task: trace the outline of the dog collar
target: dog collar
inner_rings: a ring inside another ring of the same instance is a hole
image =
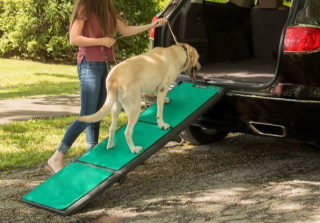
[[[187,58],[186,56],[186,63],[185,61],[184,67],[185,67],[188,61],[188,52],[187,47],[186,47],[183,45],[178,45],[181,47],[185,50]]]
[[[180,46],[185,50],[186,54],[186,61],[184,65],[184,69],[185,69],[189,68],[187,67],[188,61],[189,56],[187,47],[186,47],[183,45],[178,45]],[[191,74],[189,74],[189,73],[185,71],[186,74],[191,78],[194,83],[195,81],[195,77],[193,73],[194,71],[194,67],[192,67],[191,70]]]

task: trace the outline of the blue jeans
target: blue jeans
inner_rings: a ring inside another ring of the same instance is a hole
[[[86,61],[85,57],[80,64],[77,64],[78,76],[79,76],[81,91],[81,105],[80,116],[89,115],[93,114],[101,108],[105,101],[106,97],[106,87],[105,82],[108,71],[105,62],[98,62]],[[94,123],[86,123],[75,120],[68,128],[62,140],[57,149],[64,154],[66,154],[68,150],[81,133],[86,129],[87,150],[89,150],[97,144],[98,144],[99,133],[100,127],[100,122]]]

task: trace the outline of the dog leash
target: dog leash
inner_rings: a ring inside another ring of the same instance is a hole
[[[174,40],[176,45],[179,45],[179,42],[177,40],[175,35],[174,34],[169,21],[167,21],[167,24],[172,36]],[[121,36],[114,39],[117,40],[122,38],[129,37],[125,35],[123,36]]]
[[[178,42],[175,35],[174,34],[170,24],[168,20],[167,23],[168,26],[170,31],[176,45],[182,47],[185,51],[187,55],[187,59],[188,61],[188,51],[186,47]],[[185,62],[187,63],[187,61]]]
[[[180,44],[177,40],[175,35],[174,34],[170,24],[168,20],[167,23],[167,24],[172,36],[174,40],[176,45],[180,45]]]
[[[176,36],[174,34],[169,21],[167,21],[167,24],[173,38],[176,45],[180,45],[180,44],[177,40]],[[114,39],[116,40],[127,37],[129,36],[124,35],[116,38]],[[115,58],[114,47],[112,47],[112,51],[114,56],[115,62],[117,65],[117,62]]]

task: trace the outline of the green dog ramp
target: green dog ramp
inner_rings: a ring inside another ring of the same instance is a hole
[[[133,138],[135,145],[141,146],[143,149],[139,154],[132,154],[126,142],[124,134],[126,124],[115,132],[115,141],[116,147],[113,149],[106,149],[108,138],[101,142],[88,152],[39,185],[21,198],[22,202],[60,214],[65,216],[70,215],[78,211],[100,194],[110,187],[115,183],[123,181],[127,174],[141,164],[160,149],[168,142],[199,117],[204,112],[214,105],[223,96],[223,89],[212,86],[202,86],[187,82],[182,82],[167,94],[171,101],[164,106],[164,121],[170,125],[170,129],[162,130],[157,125],[156,116],[157,104],[152,105],[141,114],[133,132]]]

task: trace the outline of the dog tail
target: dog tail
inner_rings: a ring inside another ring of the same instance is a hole
[[[117,93],[117,89],[113,88],[114,89],[108,89],[108,92],[106,100],[103,106],[95,113],[91,115],[83,116],[78,117],[78,120],[82,122],[92,123],[100,121],[109,113],[110,113],[112,107],[115,101]]]

